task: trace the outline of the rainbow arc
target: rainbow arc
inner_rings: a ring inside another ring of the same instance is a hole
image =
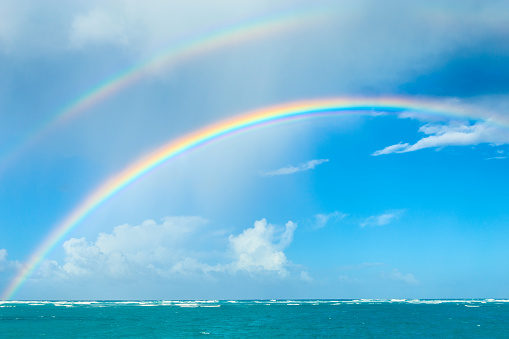
[[[31,255],[25,265],[11,282],[2,294],[1,299],[6,300],[11,299],[17,291],[30,276],[54,247],[58,244],[89,215],[107,201],[120,192],[126,187],[163,164],[178,156],[191,152],[201,146],[212,143],[235,135],[253,129],[276,124],[281,124],[298,119],[311,119],[324,116],[367,115],[379,112],[396,114],[409,111],[429,115],[439,116],[449,119],[489,120],[504,127],[509,126],[502,121],[493,121],[487,113],[456,105],[452,106],[439,102],[418,100],[409,98],[387,97],[380,98],[337,98],[302,101],[264,108],[229,118],[202,128],[172,140],[134,162],[103,182],[93,190],[58,224],[53,228],[49,234]]]

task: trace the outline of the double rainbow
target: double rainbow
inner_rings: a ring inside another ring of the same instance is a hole
[[[255,39],[304,27],[308,24],[312,24],[323,18],[326,12],[319,8],[295,11],[276,16],[256,20],[209,32],[203,35],[188,39],[164,49],[153,55],[148,59],[129,68],[98,84],[63,108],[25,136],[2,155],[0,155],[0,168],[5,167],[23,151],[36,144],[44,137],[74,118],[85,112],[95,105],[125,88],[139,81],[148,74],[152,74],[168,67],[172,66],[208,52]]]
[[[477,120],[489,118],[483,112],[475,112],[460,106],[449,106],[439,102],[421,101],[405,98],[339,98],[337,99],[326,99],[295,102],[261,109],[236,116],[210,125],[173,140],[165,144],[149,154],[137,160],[101,184],[94,190],[64,219],[58,224],[32,254],[26,264],[8,286],[2,294],[1,299],[5,300],[10,299],[40,264],[50,251],[66,237],[79,223],[100,206],[124,188],[164,163],[182,154],[189,152],[201,146],[254,128],[281,123],[292,120],[313,118],[327,115],[370,114],[374,112],[397,113],[409,111],[452,118],[473,119]]]

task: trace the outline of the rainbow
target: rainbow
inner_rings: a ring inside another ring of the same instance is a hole
[[[477,120],[489,118],[484,112],[474,112],[470,109],[460,106],[450,106],[439,102],[423,101],[396,97],[394,98],[344,98],[313,100],[296,102],[260,109],[233,117],[210,125],[170,141],[149,154],[144,156],[102,183],[94,190],[69,214],[58,224],[32,254],[27,263],[4,291],[1,298],[5,300],[10,299],[34,271],[53,248],[58,244],[83,220],[106,201],[139,178],[145,175],[167,161],[199,147],[254,128],[281,123],[297,119],[305,119],[331,115],[368,114],[375,112],[380,112],[396,114],[409,111],[452,118],[457,118]]]
[[[98,84],[53,115],[39,126],[30,132],[10,149],[4,152],[3,159],[0,168],[4,167],[23,151],[34,145],[47,135],[65,123],[75,118],[95,105],[125,88],[137,82],[148,74],[153,74],[166,68],[202,54],[221,48],[273,34],[281,33],[317,22],[321,18],[328,13],[319,9],[308,9],[304,11],[297,11],[281,15],[232,26],[189,39],[162,50],[146,60],[131,67]]]

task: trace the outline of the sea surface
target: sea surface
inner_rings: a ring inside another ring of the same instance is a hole
[[[294,337],[324,338],[331,337],[386,338],[432,337],[441,338],[509,338],[509,300],[484,299],[480,300],[380,300],[363,299],[359,300],[268,300],[144,301],[0,301],[0,338],[19,337],[80,338],[105,337],[148,337],[167,338],[190,337]]]

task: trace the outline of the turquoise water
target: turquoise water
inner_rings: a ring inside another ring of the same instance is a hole
[[[45,336],[53,338],[66,337],[84,338],[113,336],[118,337],[268,337],[374,337],[503,338],[509,337],[509,300],[489,300],[312,300],[278,301],[274,300],[238,301],[55,301],[22,301],[0,302],[0,338]]]

